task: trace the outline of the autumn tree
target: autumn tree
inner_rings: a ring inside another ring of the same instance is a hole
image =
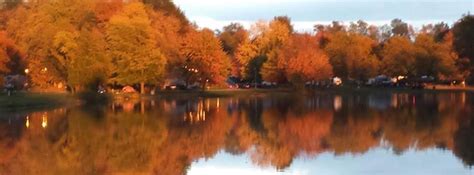
[[[71,39],[73,34],[87,27],[94,26],[94,15],[91,9],[92,1],[73,2],[64,0],[58,1],[48,1],[37,4],[30,9],[18,8],[17,16],[11,19],[7,28],[10,34],[16,41],[26,55],[26,60],[30,71],[29,75],[31,78],[32,84],[41,87],[48,87],[58,84],[66,85],[68,74],[67,64],[69,58],[59,54],[60,52],[54,40]]]
[[[260,66],[251,65],[252,61],[254,61],[258,54],[258,51],[256,45],[254,45],[250,39],[246,39],[237,48],[235,54],[235,60],[237,63],[237,74],[239,78],[244,79],[251,79],[253,78],[249,78],[253,75],[257,75],[257,68]]]
[[[163,12],[159,11],[149,11],[149,12],[153,34],[155,35],[156,47],[160,48],[165,55],[170,58],[174,58],[178,56],[179,49],[181,36],[179,33],[180,29],[180,21],[176,17],[167,15]]]
[[[156,11],[164,14],[165,16],[175,18],[179,21],[180,25],[180,33],[182,33],[186,32],[189,28],[190,23],[189,21],[182,10],[174,4],[172,0],[141,0],[144,4],[151,5],[152,8]]]
[[[380,31],[378,27],[373,25],[370,25],[367,30],[368,30],[368,31],[367,35],[372,39],[375,41],[380,42],[381,40],[381,35]]]
[[[376,42],[370,38],[356,33],[340,32],[334,33],[325,49],[330,59],[331,64],[333,68],[335,75],[344,78],[355,78],[361,80],[365,80],[378,73],[379,61],[377,57],[373,54],[373,48]]]
[[[382,58],[382,72],[390,76],[409,75],[415,75],[415,62],[416,50],[414,46],[411,42],[407,37],[399,36],[394,36],[385,43],[381,52]]]
[[[79,91],[88,86],[87,88],[92,88],[89,90],[95,90],[99,84],[106,83],[111,68],[110,65],[110,60],[108,59],[103,51],[105,48],[105,42],[99,32],[95,30],[91,31],[87,30],[83,30],[77,33],[59,32],[55,37],[53,43],[58,52],[55,55],[60,63],[66,71],[67,73],[66,81],[73,91]]]
[[[455,63],[457,56],[452,50],[449,43],[436,43],[435,38],[430,35],[426,34],[419,34],[416,39],[414,44],[416,48],[416,74],[419,76],[432,76],[438,78],[441,76],[446,78],[454,75],[456,70]]]
[[[467,15],[463,16],[460,20],[456,22],[453,28],[452,28],[454,36],[454,47],[458,54],[460,58],[459,65],[462,70],[465,70],[470,72],[468,79],[470,83],[474,83],[474,42],[473,44],[474,38],[474,15]]]
[[[266,57],[263,50],[261,49],[263,44],[262,36],[264,32],[269,30],[268,27],[268,23],[264,21],[258,21],[252,25],[250,31],[249,29],[249,34],[250,38],[244,40],[242,44],[240,44],[236,51],[235,56],[236,60],[239,64],[239,68],[240,78],[246,80],[255,82],[255,83],[261,80],[260,70],[263,64],[266,59]]]
[[[405,22],[400,19],[397,18],[392,20],[390,25],[392,29],[391,30],[392,34],[395,36],[401,36],[410,37],[410,36],[413,32],[413,30],[410,25],[409,25]]]
[[[330,33],[342,32],[346,32],[347,30],[345,25],[340,21],[331,21],[333,22],[329,25],[325,26],[325,29],[324,30]]]
[[[266,60],[262,66],[261,72],[263,80],[272,82],[276,82],[281,83],[286,81],[284,73],[282,69],[278,67],[278,51],[287,41],[292,33],[292,28],[290,19],[286,17],[275,17],[273,21],[270,22],[267,31],[263,31],[261,36],[256,41],[261,53],[266,57]]]
[[[219,33],[218,37],[222,43],[223,50],[227,53],[230,59],[231,65],[232,65],[231,70],[232,75],[236,77],[241,77],[240,70],[240,66],[239,62],[236,57],[237,57],[237,52],[238,48],[246,42],[248,42],[249,36],[248,32],[241,24],[237,23],[231,23],[230,25],[224,26],[223,31]]]
[[[94,5],[94,10],[96,18],[97,24],[97,28],[101,29],[102,33],[104,31],[107,24],[111,17],[115,15],[123,9],[124,4],[123,0],[97,0],[95,4]]]
[[[346,32],[346,26],[344,26],[341,22],[337,21],[331,21],[333,22],[329,25],[317,24],[314,27],[314,31],[316,32],[316,36],[318,40],[319,44],[321,48],[325,48],[331,39],[331,38],[335,33],[340,32]],[[351,30],[356,30],[354,29],[348,29]]]
[[[223,50],[229,55],[234,55],[238,46],[242,44],[249,36],[248,32],[246,30],[241,24],[237,23],[231,23],[223,28],[222,32],[220,32],[218,37],[221,41],[223,46]]]
[[[243,68],[240,69],[244,79],[251,80],[257,82],[263,78],[264,80],[274,82],[284,82],[286,79],[282,69],[278,68],[277,64],[278,62],[278,51],[288,39],[290,37],[292,29],[290,19],[286,17],[276,17],[269,23],[263,21],[259,21],[252,26],[250,32],[251,40],[246,40],[237,48],[236,59]]]
[[[10,67],[9,69],[8,65],[10,61],[10,56],[9,51],[14,48],[12,48],[13,44],[14,44],[12,40],[7,37],[5,32],[1,31],[3,32],[0,32],[0,74],[5,74],[10,72]]]
[[[175,78],[179,77],[179,70],[175,70],[179,67],[181,61],[180,59],[179,50],[183,35],[180,31],[182,26],[179,19],[172,15],[168,15],[161,10],[148,9],[148,13],[150,16],[152,31],[155,37],[155,43],[157,48],[159,48],[162,53],[167,59],[165,78]]]
[[[378,27],[373,25],[370,25],[366,22],[362,20],[358,20],[357,22],[351,22],[349,26],[348,32],[370,37],[373,40],[377,42],[378,42],[381,37],[380,35],[381,35]]]
[[[166,62],[166,58],[160,50],[156,48],[156,41],[152,31],[151,22],[143,4],[141,3],[130,3],[125,6],[122,12],[112,17],[107,27],[106,38],[108,50],[114,64],[114,80],[123,85],[140,84],[141,94],[145,93],[145,83],[155,84],[160,81],[164,72],[164,67]]]
[[[363,35],[368,35],[369,33],[369,24],[362,20],[358,20],[357,22],[351,22],[349,26],[349,32],[353,33],[357,33]]]
[[[390,25],[386,24],[383,25],[379,27],[380,35],[380,40],[384,42],[391,38],[393,34],[392,33],[392,27]]]
[[[324,51],[320,49],[317,42],[316,37],[312,36],[309,34],[294,34],[279,52],[278,57],[278,67],[284,70],[288,80],[296,85],[300,86],[308,81],[320,80],[332,77],[332,68],[329,63],[329,59],[324,52]]]
[[[23,2],[23,0],[2,0],[4,1],[0,2],[0,9],[6,8],[7,9],[11,9],[17,7],[17,6],[22,4]]]
[[[212,31],[208,29],[202,29],[204,30],[192,31],[187,33],[182,41],[180,49],[180,56],[182,61],[179,67],[182,71],[182,74],[188,84],[200,83],[204,90],[209,83],[216,84],[224,82],[228,75],[229,63],[228,59],[225,53],[222,49],[219,39],[217,39]]]
[[[434,38],[436,42],[440,42],[444,40],[445,36],[450,30],[449,25],[443,22],[439,22],[441,23],[433,24],[429,24],[423,25],[420,31],[421,33],[430,35]]]

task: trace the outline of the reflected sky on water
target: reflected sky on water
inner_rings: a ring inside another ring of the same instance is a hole
[[[118,100],[110,104],[101,106],[83,106],[33,112],[17,112],[1,113],[0,124],[0,174],[188,174],[192,175],[235,174],[289,174],[293,175],[318,174],[441,174],[473,174],[474,156],[474,94],[465,92],[453,93],[388,93],[379,92],[350,94],[322,93],[305,96],[282,95],[271,97],[260,95],[237,98],[165,98],[142,101],[134,100]]]

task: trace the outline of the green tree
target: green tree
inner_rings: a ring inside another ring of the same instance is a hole
[[[164,54],[157,48],[151,26],[151,22],[143,4],[141,3],[130,3],[124,7],[122,12],[112,17],[107,27],[106,38],[108,50],[114,64],[114,80],[123,85],[140,84],[141,94],[145,93],[145,83],[154,84],[159,83],[164,73],[166,61]]]

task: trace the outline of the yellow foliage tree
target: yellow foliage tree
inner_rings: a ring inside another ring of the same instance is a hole
[[[162,51],[156,47],[156,40],[151,26],[151,22],[143,4],[141,3],[137,2],[128,4],[124,7],[123,11],[112,17],[108,24],[106,34],[106,39],[110,56],[114,65],[115,81],[121,84],[127,85],[140,84],[141,94],[145,93],[145,83],[156,84],[161,81],[165,70],[166,58]]]

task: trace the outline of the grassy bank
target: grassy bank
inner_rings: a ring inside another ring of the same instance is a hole
[[[77,102],[76,98],[69,94],[63,93],[15,93],[8,97],[6,94],[0,94],[0,111],[5,111],[26,110],[30,110],[48,108],[53,108],[66,105],[73,104]]]

